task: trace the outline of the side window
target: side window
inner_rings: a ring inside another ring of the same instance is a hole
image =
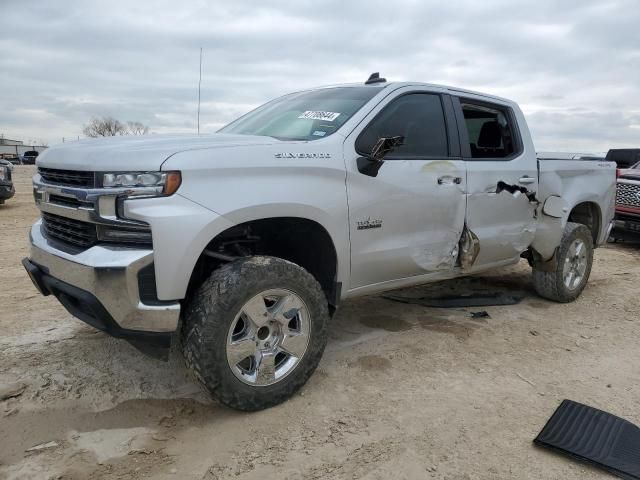
[[[404,144],[388,155],[385,159],[403,159],[433,157],[448,157],[448,145],[444,114],[440,96],[433,94],[408,94],[395,99],[380,112],[363,131],[358,138],[355,145],[357,151],[362,154],[369,153],[379,138],[383,137],[404,136]]]
[[[461,99],[461,105],[467,130],[472,158],[504,158],[513,155],[516,150],[513,127],[508,112],[500,107],[491,107],[484,105],[469,103]]]

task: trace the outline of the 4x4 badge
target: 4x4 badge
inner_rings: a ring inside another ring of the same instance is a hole
[[[381,219],[377,219],[371,220],[371,218],[370,217],[365,220],[361,221],[357,221],[357,230],[373,229],[382,227],[382,221]]]

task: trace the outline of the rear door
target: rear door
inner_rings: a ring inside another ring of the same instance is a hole
[[[351,247],[351,290],[415,276],[448,274],[453,270],[458,252],[458,242],[464,225],[466,177],[464,163],[460,157],[455,118],[450,96],[431,91],[419,91],[406,87],[395,92],[381,102],[345,140],[344,149],[347,177]],[[385,162],[374,175],[358,167],[358,159],[369,152],[379,137],[404,136],[404,144],[385,157]]]
[[[519,123],[526,128],[523,117],[507,104],[475,98],[458,97],[453,99],[460,133],[461,150],[465,161],[467,173],[467,202],[466,225],[479,241],[480,250],[473,267],[483,267],[516,261],[522,252],[527,249],[534,237],[536,224],[535,214],[537,203],[526,195],[538,192],[537,160],[527,131],[520,132]]]

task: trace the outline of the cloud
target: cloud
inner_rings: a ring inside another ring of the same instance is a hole
[[[323,84],[362,81],[374,70],[391,80],[417,80],[478,90],[511,98],[523,105],[538,150],[601,151],[620,146],[640,146],[638,131],[640,104],[640,11],[635,0],[541,0],[537,2],[506,0],[399,1],[307,1],[240,2],[121,0],[101,1],[3,0],[0,9],[3,24],[0,41],[0,131],[9,137],[40,138],[52,143],[81,134],[82,126],[94,115],[110,115],[123,120],[140,120],[156,132],[195,132],[199,49],[204,48],[201,119],[205,131],[212,131],[248,110],[280,94]]]

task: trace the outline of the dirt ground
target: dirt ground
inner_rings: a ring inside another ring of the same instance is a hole
[[[331,339],[319,368],[305,387],[291,400],[271,410],[250,414],[231,411],[210,400],[190,378],[177,348],[167,364],[145,357],[125,342],[114,340],[71,317],[53,298],[38,295],[19,262],[27,253],[27,229],[38,216],[29,186],[33,167],[15,167],[16,197],[0,207],[0,386],[19,381],[26,388],[16,397],[0,402],[0,478],[107,479],[157,478],[162,479],[392,479],[607,479],[607,474],[532,446],[532,441],[563,398],[568,398],[601,408],[640,424],[640,356],[638,327],[640,266],[640,249],[631,245],[610,245],[597,251],[591,280],[579,301],[562,306],[536,298],[530,286],[530,270],[526,263],[479,277],[406,290],[400,294],[415,296],[472,289],[514,288],[526,291],[526,298],[519,305],[486,308],[491,318],[473,319],[470,312],[484,309],[437,309],[398,304],[376,295],[344,303],[332,323]]]

